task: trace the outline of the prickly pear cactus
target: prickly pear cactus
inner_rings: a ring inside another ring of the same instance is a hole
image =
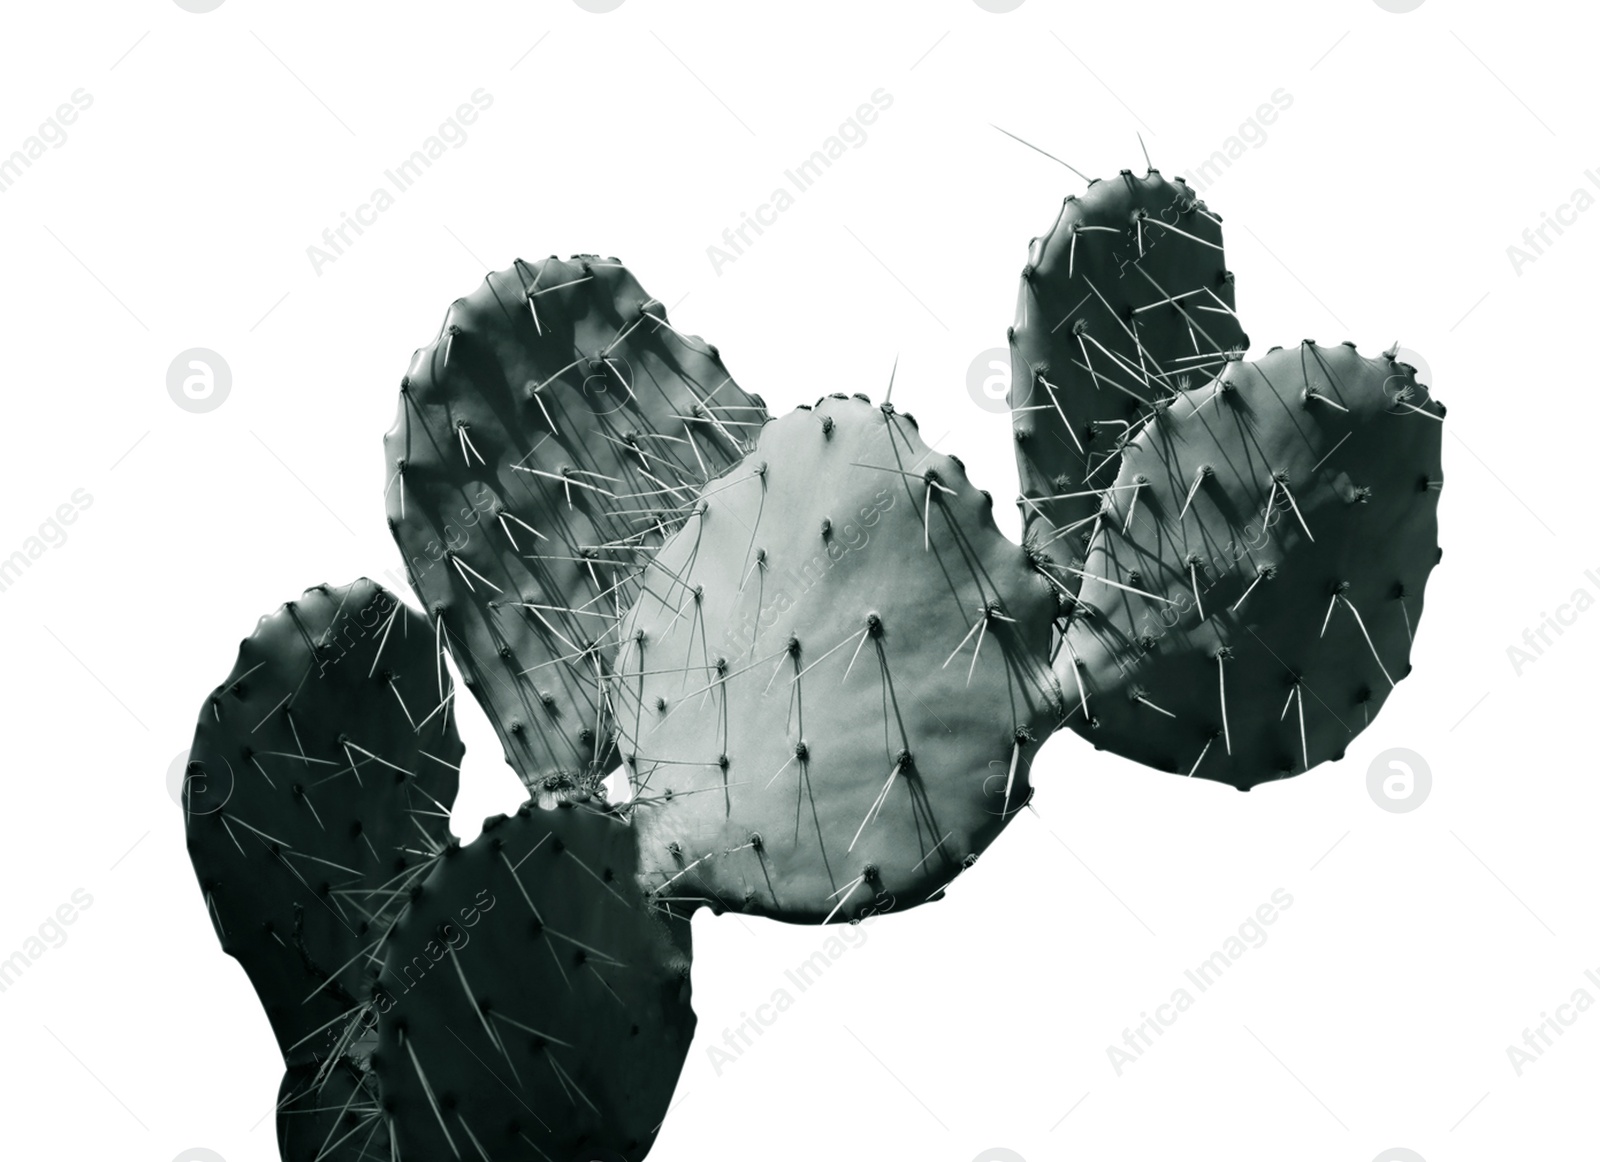
[[[515,816],[490,818],[478,840],[447,855],[418,890],[390,940],[374,1004],[383,1012],[374,1064],[399,1159],[493,1158],[498,1162],[546,1162],[551,1159],[642,1159],[665,1117],[696,1025],[690,1002],[689,924],[650,908],[636,884],[634,838],[628,825],[611,808],[580,798],[549,810],[526,806]]]
[[[1055,575],[1072,592],[1079,588],[1076,576],[1099,504],[1098,492],[1117,472],[1121,446],[1157,402],[1212,378],[1228,353],[1249,345],[1236,316],[1232,275],[1224,267],[1221,222],[1180,179],[1173,185],[1152,168],[1141,180],[1125,169],[1115,179],[1092,181],[1084,194],[1068,196],[1048,234],[1032,241],[1020,288],[1015,324],[1009,333],[1012,359],[1011,396],[1025,535],[1062,563]]]
[[[695,1026],[689,999],[690,938],[687,924],[648,904],[637,884],[634,834],[621,815],[580,789],[563,796],[558,810],[527,803],[518,817],[491,819],[480,839],[462,849],[448,828],[463,749],[455,731],[451,692],[431,625],[380,587],[365,579],[343,588],[317,587],[260,622],[230,676],[203,707],[184,793],[189,848],[223,948],[242,962],[263,1002],[287,1062],[276,1115],[284,1162],[443,1158],[449,1148],[482,1141],[498,1158],[643,1157],[665,1114]]]
[[[969,483],[960,461],[927,448],[909,415],[838,394],[765,425],[751,454],[709,484],[645,574],[642,596],[626,618],[611,691],[634,796],[632,808],[644,881],[657,900],[690,908],[703,904],[808,923],[912,906],[938,894],[1028,801],[1030,761],[1060,717],[1061,705],[1046,664],[1057,596],[1036,560],[1004,538],[993,523],[991,497]]]
[[[766,416],[760,399],[739,389],[712,346],[672,328],[661,303],[651,298],[616,260],[586,256],[515,263],[451,306],[435,341],[416,353],[402,383],[398,418],[385,439],[388,519],[414,586],[468,685],[488,713],[515,771],[547,803],[575,787],[593,788],[616,765],[602,686],[616,618],[634,600],[636,572],[675,526],[696,487],[743,455],[745,438]]]
[[[1406,674],[1429,573],[1439,557],[1436,515],[1441,486],[1442,407],[1391,352],[1368,360],[1348,344],[1323,349],[1308,341],[1253,362],[1229,361],[1217,379],[1162,406],[1131,440],[1103,506],[1055,667],[1073,711],[1068,722],[1095,745],[1163,770],[1226,782],[1242,790],[1340,757]]]
[[[213,926],[259,993],[287,1064],[277,1116],[284,1162],[643,1159],[665,1118],[692,1037],[690,913],[702,906],[810,923],[851,920],[936,899],[1030,800],[1032,759],[1063,718],[1098,746],[1154,767],[1246,788],[1339,757],[1405,674],[1436,549],[1442,409],[1404,363],[1306,343],[1247,365],[1216,215],[1155,172],[1092,184],[1032,246],[1012,338],[1014,415],[1027,547],[1008,543],[960,461],[926,446],[909,414],[838,393],[776,421],[729,377],[714,347],[680,333],[614,258],[518,263],[451,307],[437,340],[414,355],[386,446],[388,520],[427,613],[413,613],[371,581],[314,589],[262,621],[200,714],[185,790],[187,841]],[[461,758],[446,653],[487,712],[531,799],[463,848],[448,829]],[[610,806],[600,783],[620,761],[630,775],[630,802]]]
[[[432,626],[377,584],[365,579],[343,587],[316,586],[263,619],[241,644],[235,669],[202,706],[183,794],[188,849],[223,950],[240,961],[260,998],[288,1065],[313,1065],[346,1050],[344,1018],[365,999],[380,965],[379,946],[406,897],[445,845],[463,749],[456,732],[450,680],[436,654]]]
[[[378,1084],[365,1056],[345,1053],[317,1065],[292,1066],[286,1072],[277,1102],[276,1119],[281,1162],[385,1162],[394,1158]]]

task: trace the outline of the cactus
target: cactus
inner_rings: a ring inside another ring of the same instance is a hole
[[[190,755],[184,798],[188,850],[223,950],[240,961],[258,994],[288,1065],[311,1065],[344,1051],[341,1020],[363,1001],[378,970],[377,948],[409,886],[420,879],[445,843],[463,749],[456,732],[449,679],[435,654],[433,628],[381,587],[365,578],[345,587],[318,586],[266,617],[241,644],[235,669],[203,706]]]
[[[1008,543],[960,460],[927,447],[908,413],[838,393],[775,421],[728,376],[714,348],[677,332],[616,260],[519,262],[452,306],[438,340],[415,354],[387,442],[389,523],[428,615],[412,612],[372,581],[314,589],[262,621],[200,714],[184,796],[189,849],[217,935],[257,988],[285,1060],[277,1124],[284,1162],[643,1159],[665,1116],[694,1032],[689,915],[701,905],[808,924],[857,919],[938,898],[1031,799],[1031,761],[1063,720],[1098,746],[1154,767],[1246,788],[1339,757],[1405,673],[1436,548],[1442,408],[1396,357],[1305,344],[1246,364],[1215,214],[1153,171],[1091,186],[1032,247],[1011,347],[1025,546]],[[461,759],[446,654],[487,712],[530,800],[463,848],[448,828]],[[602,780],[622,762],[630,801],[607,804]]]
[[[644,1158],[666,1113],[696,1025],[690,1001],[689,923],[651,910],[635,883],[634,835],[616,812],[579,796],[548,810],[526,804],[516,816],[490,818],[476,842],[450,852],[420,887],[389,943],[375,1003],[380,1010],[378,1047],[372,1059],[400,1159],[493,1158],[498,1162]]]
[[[1234,313],[1233,278],[1224,266],[1220,222],[1179,178],[1175,186],[1151,168],[1142,180],[1124,169],[1116,180],[1093,180],[1084,194],[1066,198],[1051,231],[1032,241],[1022,276],[1015,324],[1009,332],[1012,368],[1011,398],[1025,537],[1067,564],[1054,574],[1073,593],[1079,586],[1071,567],[1080,565],[1102,489],[1116,471],[1121,446],[1154,404],[1218,372],[1227,353],[1249,345]]]
[[[969,483],[961,461],[927,448],[910,416],[841,393],[765,425],[749,455],[706,487],[684,526],[661,548],[642,581],[643,594],[625,619],[611,692],[633,789],[641,873],[655,898],[813,923],[916,904],[938,894],[1028,801],[1030,760],[1060,718],[1061,705],[1046,662],[1057,597],[1033,558],[998,533],[989,496]]]
[[[445,1139],[492,1142],[496,1158],[643,1157],[669,1103],[694,1027],[688,981],[691,947],[687,924],[651,909],[635,882],[634,837],[621,815],[579,789],[562,796],[560,810],[527,804],[515,819],[490,819],[480,839],[462,849],[448,827],[463,751],[433,628],[380,587],[364,579],[344,588],[317,587],[266,618],[242,645],[235,670],[202,709],[184,790],[189,847],[219,939],[244,966],[267,1012],[287,1064],[278,1109],[280,1152],[286,1162],[445,1158],[432,1110],[453,1110]],[[520,1056],[486,1078],[482,1057],[515,1041]],[[479,1021],[497,1031],[482,1045],[471,1039]]]
[[[382,1098],[364,1053],[358,1057],[345,1052],[320,1065],[291,1066],[286,1073],[279,1094],[276,1117],[280,1156],[283,1162],[385,1162],[393,1158],[387,1119],[382,1114]]]
[[[1442,484],[1441,431],[1444,411],[1393,352],[1365,359],[1349,344],[1324,349],[1308,341],[1249,363],[1231,359],[1215,380],[1160,407],[1129,443],[1102,511],[1054,667],[1073,709],[1071,726],[1098,746],[1160,769],[1217,780],[1244,789],[1339,757],[1405,675],[1429,572],[1439,557],[1436,510]]]
[[[678,520],[695,487],[743,455],[743,436],[766,418],[763,405],[733,382],[714,347],[671,328],[664,310],[616,260],[577,255],[570,264],[551,258],[489,275],[479,289],[452,304],[436,341],[416,353],[402,384],[398,420],[386,437],[388,518],[412,583],[468,685],[488,713],[514,770],[547,803],[577,787],[593,789],[616,764],[601,686],[616,616],[632,602],[637,569]]]

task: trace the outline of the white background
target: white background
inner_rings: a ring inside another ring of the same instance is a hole
[[[281,1066],[245,975],[219,951],[189,865],[166,771],[255,619],[307,587],[398,567],[382,517],[380,444],[410,352],[432,336],[449,301],[516,256],[614,253],[777,412],[832,390],[880,392],[898,355],[896,399],[1001,498],[1016,489],[1007,418],[978,408],[965,386],[973,357],[1003,343],[1027,246],[1080,179],[990,127],[999,124],[1094,176],[1143,166],[1137,131],[1167,175],[1197,166],[1281,87],[1294,103],[1211,187],[1253,352],[1306,338],[1420,350],[1447,405],[1442,544],[1410,676],[1344,761],[1249,793],[1147,771],[1058,735],[1035,765],[1036,803],[941,904],[880,921],[735,1062],[715,1069],[707,1050],[822,943],[822,931],[702,914],[695,923],[698,1036],[653,1159],[971,1159],[997,1146],[1026,1158],[1370,1160],[1400,1145],[1430,1161],[1591,1156],[1600,1013],[1588,1012],[1518,1077],[1505,1052],[1598,968],[1594,659],[1600,613],[1586,613],[1518,676],[1506,650],[1581,587],[1595,593],[1593,282],[1600,214],[1585,214],[1519,275],[1506,248],[1566,201],[1597,164],[1591,35],[1568,5],[1430,1],[1404,15],[1372,3],[1025,4],[1003,15],[962,0],[785,4],[633,0],[602,16],[563,0],[439,5],[233,0],[202,16],[159,0],[12,7],[0,67],[0,155],[18,146],[79,87],[94,103],[0,199],[5,368],[4,557],[80,487],[94,503],[0,600],[7,666],[0,958],[81,887],[94,903],[0,1000],[0,1087],[9,1156],[151,1160],[203,1146],[234,1162],[276,1158],[270,1116]],[[469,135],[319,276],[305,251],[479,87],[494,98]],[[881,86],[894,105],[746,254],[717,274],[705,251]],[[1229,973],[1119,1077],[1106,1052],[1280,887],[1294,903]],[[480,711],[460,711],[469,750],[458,832],[521,798]],[[210,414],[185,413],[166,393],[167,364],[191,346],[214,348],[232,366],[232,395]],[[1432,768],[1432,796],[1406,815],[1381,810],[1367,794],[1368,764],[1389,747],[1411,748]]]

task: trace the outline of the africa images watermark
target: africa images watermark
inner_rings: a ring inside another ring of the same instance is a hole
[[[866,941],[866,925],[878,915],[894,908],[894,898],[880,893],[873,904],[860,917],[840,926],[828,926],[827,936],[820,947],[804,960],[783,973],[788,984],[777,987],[767,1000],[755,1006],[755,1012],[743,1011],[739,1023],[724,1029],[721,1044],[711,1042],[705,1047],[714,1072],[718,1076],[754,1045],[757,1039],[797,1002],[797,994],[803,994],[816,984],[848,951],[861,947]]]
[[[223,404],[231,391],[232,381],[231,368],[223,356],[210,348],[196,347],[179,352],[168,367],[167,386],[169,395],[178,407],[193,414],[202,414],[215,410]]]
[[[1366,782],[1369,797],[1380,808],[1392,814],[1406,814],[1419,808],[1429,797],[1432,787],[1431,767],[1421,755],[1409,748],[1391,747],[1377,754],[1369,765]]]
[[[725,267],[737,261],[754,242],[751,232],[758,236],[778,222],[779,216],[797,204],[797,195],[809,191],[827,170],[851,148],[860,149],[868,140],[868,126],[893,105],[894,96],[881,86],[870,95],[870,103],[863,103],[809,156],[792,168],[784,171],[785,184],[775,187],[768,200],[757,206],[753,212],[742,211],[740,223],[723,231],[720,245],[714,243],[707,246],[707,254],[714,272],[720,277]]]
[[[1520,678],[1527,667],[1537,662],[1564,632],[1575,624],[1579,616],[1597,604],[1595,594],[1587,585],[1579,585],[1566,601],[1557,606],[1553,615],[1541,609],[1537,625],[1524,629],[1520,645],[1514,643],[1507,646],[1506,653],[1515,675]],[[1600,590],[1600,572],[1590,569],[1585,571],[1584,578],[1596,590]]]
[[[1542,1020],[1531,1028],[1524,1028],[1521,1043],[1509,1043],[1505,1051],[1509,1062],[1516,1076],[1520,1078],[1529,1066],[1536,1063],[1579,1018],[1595,1005],[1595,998],[1588,988],[1581,986],[1574,990],[1566,1002],[1555,1006],[1554,1015],[1547,1011],[1540,1014]],[[1600,974],[1592,968],[1584,970],[1587,982],[1600,990]]]
[[[50,550],[60,548],[69,539],[65,526],[75,523],[81,513],[93,504],[94,498],[86,489],[78,488],[38,526],[35,532],[24,539],[19,547],[0,559],[0,592],[8,591],[32,565]]]
[[[398,195],[408,192],[434,164],[450,150],[460,148],[470,139],[466,127],[476,122],[481,113],[493,105],[494,96],[481,87],[473,91],[468,102],[461,103],[418,148],[383,175],[388,185],[377,186],[369,196],[351,212],[341,211],[339,222],[323,231],[320,245],[314,243],[305,249],[314,272],[320,277],[324,267],[335,263],[365,231],[379,221],[379,216],[397,204]]]
[[[37,926],[36,931],[25,939],[21,946],[0,962],[0,994],[14,986],[25,972],[50,951],[62,947],[70,937],[65,926],[75,924],[82,913],[94,904],[94,897],[81,887],[72,892],[68,901],[61,904]]]
[[[746,611],[725,630],[722,643],[730,661],[740,660],[753,652],[761,631],[772,629],[780,616],[791,608],[797,599],[794,593],[802,596],[816,585],[850,552],[864,547],[870,540],[870,530],[895,503],[895,496],[889,488],[878,489],[871,503],[861,507],[856,515],[860,520],[847,519],[838,525],[826,519],[820,531],[822,546],[810,559],[797,566],[791,565],[778,575],[774,595],[762,604],[758,614]]]
[[[435,527],[441,536],[427,540],[418,553],[408,555],[402,571],[389,566],[384,572],[384,579],[397,588],[409,586],[417,593],[423,592],[422,580],[429,573],[462,555],[473,540],[472,530],[481,524],[485,517],[493,515],[513,544],[517,545],[517,527],[527,530],[532,528],[509,513],[498,511],[499,499],[492,489],[480,482],[471,482],[468,487],[477,491],[469,497],[470,503],[459,508],[459,515],[453,519],[446,512],[443,527]],[[398,471],[391,478],[389,487],[405,487]]]
[[[1595,206],[1596,196],[1583,186],[1579,186],[1553,211],[1541,211],[1540,223],[1523,230],[1521,238],[1522,245],[1512,244],[1507,247],[1507,256],[1516,275],[1521,278],[1525,267],[1534,263],[1555,243],[1551,231],[1558,238],[1565,232],[1563,228],[1576,225],[1580,216]],[[1594,169],[1587,169],[1583,174],[1591,185],[1600,190],[1600,174]]]
[[[1266,927],[1275,923],[1294,903],[1293,897],[1284,888],[1278,888],[1213,953],[1194,968],[1185,970],[1184,976],[1197,992],[1181,985],[1174,990],[1167,1002],[1156,1006],[1155,1013],[1141,1012],[1139,1023],[1124,1029],[1122,1043],[1107,1045],[1106,1050],[1109,1063],[1118,1077],[1148,1051],[1165,1031],[1176,1023],[1179,1017],[1194,1005],[1197,995],[1207,991],[1251,949],[1260,948],[1268,939]]]
[[[1272,92],[1269,102],[1264,102],[1202,163],[1182,173],[1186,181],[1196,192],[1202,192],[1211,185],[1238,160],[1246,156],[1248,149],[1258,149],[1268,141],[1268,127],[1275,123],[1279,116],[1293,105],[1294,96],[1281,86]]]
[[[50,116],[8,156],[0,158],[0,193],[8,192],[20,179],[22,174],[47,154],[47,149],[58,149],[65,145],[68,139],[66,127],[72,125],[82,113],[92,106],[95,97],[84,88],[78,88],[70,96],[69,100],[60,104]]]
[[[422,950],[405,963],[385,966],[402,993],[409,993],[421,984],[434,965],[465,948],[472,937],[466,929],[474,928],[496,904],[496,897],[486,889],[479,889],[470,905],[458,909],[459,923],[446,921],[439,925]],[[363,1020],[370,1020],[369,1030],[376,1028],[376,1017],[388,1013],[395,1005],[396,999],[386,987],[380,985],[374,992],[370,1005],[363,1010]]]

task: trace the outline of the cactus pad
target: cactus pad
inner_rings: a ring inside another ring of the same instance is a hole
[[[414,353],[385,445],[387,519],[425,612],[413,613],[372,581],[314,589],[262,620],[200,713],[183,798],[188,847],[215,932],[256,988],[286,1063],[276,1119],[283,1162],[551,1162],[644,1159],[666,1117],[693,1037],[691,912],[702,906],[800,923],[851,921],[939,898],[1030,800],[1033,758],[1064,721],[1098,747],[1156,768],[1248,789],[1340,756],[1406,673],[1436,547],[1443,410],[1404,362],[1306,343],[1247,364],[1218,219],[1189,190],[1154,171],[1091,183],[1030,246],[1011,341],[1013,424],[1025,545],[1007,542],[961,461],[927,446],[909,413],[839,393],[776,420],[729,376],[715,347],[680,332],[616,259],[518,261],[451,306],[435,341]],[[464,847],[449,831],[461,760],[447,657],[486,712],[530,799]],[[608,804],[603,783],[620,762],[629,774],[628,802]]]
[[[657,897],[811,923],[918,904],[939,892],[1028,801],[1030,759],[1060,718],[1061,707],[1046,665],[1056,596],[1027,553],[1004,538],[993,523],[991,498],[969,483],[960,461],[927,448],[909,415],[838,394],[765,425],[751,454],[712,483],[644,575],[644,593],[625,619],[612,688],[624,760],[631,774],[643,880]]]
[[[436,340],[415,354],[402,384],[398,419],[386,438],[388,522],[407,561],[408,575],[472,691],[488,712],[511,764],[529,788],[549,801],[575,787],[594,787],[615,764],[600,687],[616,616],[633,601],[633,578],[703,480],[740,458],[744,437],[766,417],[763,406],[731,379],[714,347],[670,327],[664,310],[615,259],[582,256],[515,264],[452,305]]]
[[[363,1059],[342,1055],[317,1066],[293,1066],[286,1072],[279,1096],[276,1115],[279,1149],[282,1162],[391,1162],[392,1156],[387,1121],[383,1115],[377,1080]]]
[[[1169,183],[1153,168],[1141,180],[1125,169],[1115,179],[1092,181],[1084,194],[1068,197],[1048,234],[1031,242],[1011,338],[1013,416],[1025,535],[1064,562],[1080,564],[1098,502],[1095,492],[1116,472],[1120,446],[1157,401],[1212,377],[1230,350],[1242,350],[1249,343],[1234,313],[1233,277],[1224,268],[1221,223],[1182,181]],[[1057,571],[1058,580],[1076,592],[1076,575]]]
[[[1392,352],[1367,360],[1347,344],[1324,349],[1308,341],[1250,363],[1230,360],[1216,380],[1163,406],[1129,443],[1082,570],[1082,587],[1055,664],[1075,729],[1098,746],[1163,770],[1213,779],[1244,789],[1340,757],[1406,673],[1429,573],[1436,561],[1443,409]]]
[[[340,588],[317,586],[262,620],[241,644],[236,668],[200,710],[184,794],[188,849],[222,947],[242,964],[263,1004],[287,1063],[305,1066],[342,1052],[340,1020],[364,999],[380,965],[376,951],[408,888],[445,844],[463,749],[456,732],[448,677],[436,655],[432,626],[381,587],[365,579]]]
[[[372,1058],[400,1160],[495,1158],[496,1162],[643,1158],[665,1116],[696,1025],[690,999],[688,923],[651,910],[635,883],[634,841],[630,829],[614,812],[579,797],[548,810],[527,805],[515,816],[490,818],[477,841],[449,853],[420,888],[389,942],[375,1004],[381,1011],[378,1048]]]

